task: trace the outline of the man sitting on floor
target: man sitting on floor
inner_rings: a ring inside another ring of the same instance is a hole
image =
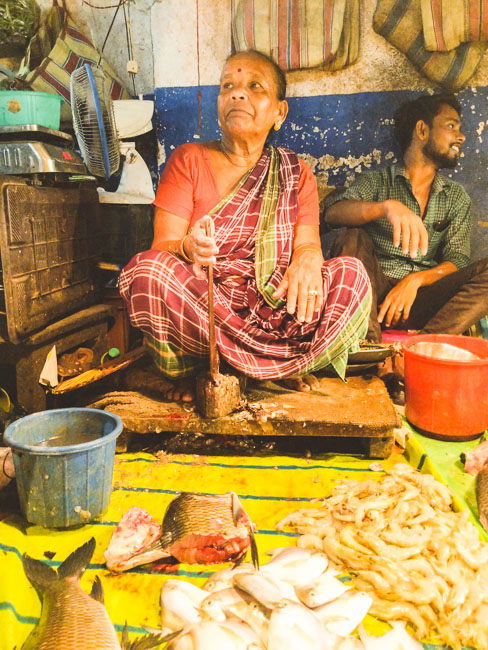
[[[470,198],[460,184],[439,173],[442,168],[452,169],[456,166],[465,137],[461,131],[461,108],[454,95],[426,95],[403,104],[394,115],[394,133],[403,153],[403,162],[381,169],[360,174],[344,193],[329,200],[325,218],[331,227],[346,227],[337,237],[332,247],[331,256],[352,256],[360,259],[368,272],[373,291],[373,301],[367,338],[372,341],[381,342],[381,327],[419,330],[423,333],[462,334],[488,313],[488,258],[470,264]]]

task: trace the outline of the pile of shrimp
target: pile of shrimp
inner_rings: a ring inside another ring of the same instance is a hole
[[[488,650],[488,544],[482,541],[476,528],[469,520],[467,511],[453,512],[452,492],[429,474],[423,474],[404,463],[395,465],[380,481],[341,481],[320,508],[299,510],[287,516],[277,524],[278,531],[290,527],[300,534],[298,546],[322,549],[338,569],[348,572],[353,577],[354,586],[368,593],[374,599],[369,613],[385,621],[401,619],[411,623],[416,637],[449,644],[456,650],[469,645],[479,650]]]

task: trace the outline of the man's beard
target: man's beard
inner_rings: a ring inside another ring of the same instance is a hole
[[[456,167],[458,163],[458,156],[450,156],[444,153],[440,153],[435,147],[430,138],[424,146],[423,151],[424,156],[428,158],[435,164],[438,169],[452,169]]]

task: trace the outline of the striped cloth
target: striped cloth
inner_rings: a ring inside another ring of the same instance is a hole
[[[283,277],[291,261],[294,227],[298,214],[297,192],[300,169],[297,156],[288,149],[266,148],[254,169],[214,212],[215,235],[219,253],[214,270],[214,303],[217,345],[222,358],[239,371],[257,379],[276,379],[311,371],[331,365],[340,376],[344,376],[348,352],[358,350],[358,340],[365,336],[370,308],[370,289],[366,271],[358,260],[346,257],[325,262],[322,269],[325,301],[310,323],[300,323],[295,316],[287,313],[285,301],[272,301],[271,295]],[[208,367],[208,337],[207,282],[196,276],[192,265],[165,251],[151,250],[137,254],[120,274],[120,291],[127,304],[131,322],[146,334],[146,342],[157,365],[164,374],[174,377],[187,375],[202,367]],[[272,215],[269,206],[274,200],[277,206]],[[279,169],[272,169],[279,159]]]
[[[373,19],[373,29],[399,50],[404,53],[417,70],[436,83],[450,91],[455,91],[465,86],[476,71],[486,50],[487,45],[482,42],[463,43],[458,47],[448,52],[434,52],[427,50],[425,46],[421,4],[422,0],[378,0]]]
[[[239,0],[232,0],[232,20],[234,46],[236,51],[256,49],[271,56],[283,70],[301,69],[320,66],[329,71],[338,70],[352,64],[357,60],[359,52],[359,0]]]
[[[449,51],[457,47],[462,43],[472,41],[488,41],[488,0],[421,0],[421,9],[425,46],[427,50],[436,51]]]
[[[55,0],[53,6],[37,34],[32,37],[22,64],[31,70],[24,79],[18,79],[15,83],[16,88],[59,94],[69,107],[71,103],[70,94],[70,77],[73,72],[86,63],[93,65],[98,65],[100,56],[89,38],[83,34],[72,20],[64,6],[59,6]],[[130,95],[107,62],[102,59],[100,62],[108,87],[107,91],[113,100],[130,98]],[[62,115],[63,119],[67,119],[70,112]]]

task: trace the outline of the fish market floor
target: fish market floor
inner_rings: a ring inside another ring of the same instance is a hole
[[[305,459],[289,455],[218,456],[135,453],[123,453],[116,456],[111,501],[106,513],[93,522],[76,529],[53,531],[26,524],[20,514],[0,505],[0,549],[1,553],[0,608],[0,650],[12,650],[20,647],[40,616],[40,600],[22,571],[21,557],[25,552],[56,567],[74,550],[93,536],[96,540],[95,554],[81,581],[83,587],[88,593],[96,576],[100,576],[105,594],[105,602],[110,618],[120,633],[126,621],[132,636],[144,633],[144,626],[160,627],[159,601],[162,584],[169,577],[180,576],[201,585],[220,566],[180,565],[169,566],[164,574],[142,566],[119,575],[110,575],[105,566],[103,553],[120,518],[132,506],[143,507],[160,522],[168,504],[180,491],[194,491],[214,494],[235,491],[258,529],[257,540],[261,561],[265,562],[267,549],[295,544],[296,534],[275,532],[275,524],[291,511],[304,507],[316,507],[312,500],[328,495],[338,479],[379,479],[384,475],[380,468],[391,468],[395,463],[408,461],[423,470],[438,473],[437,477],[455,484],[462,469],[450,467],[461,450],[475,446],[478,442],[463,443],[463,449],[451,446],[459,443],[440,443],[415,435],[410,440],[405,455],[395,454],[380,462],[351,455],[324,454]],[[461,508],[466,494],[468,506],[473,484],[467,478],[459,495]],[[434,463],[439,458],[439,467]]]

